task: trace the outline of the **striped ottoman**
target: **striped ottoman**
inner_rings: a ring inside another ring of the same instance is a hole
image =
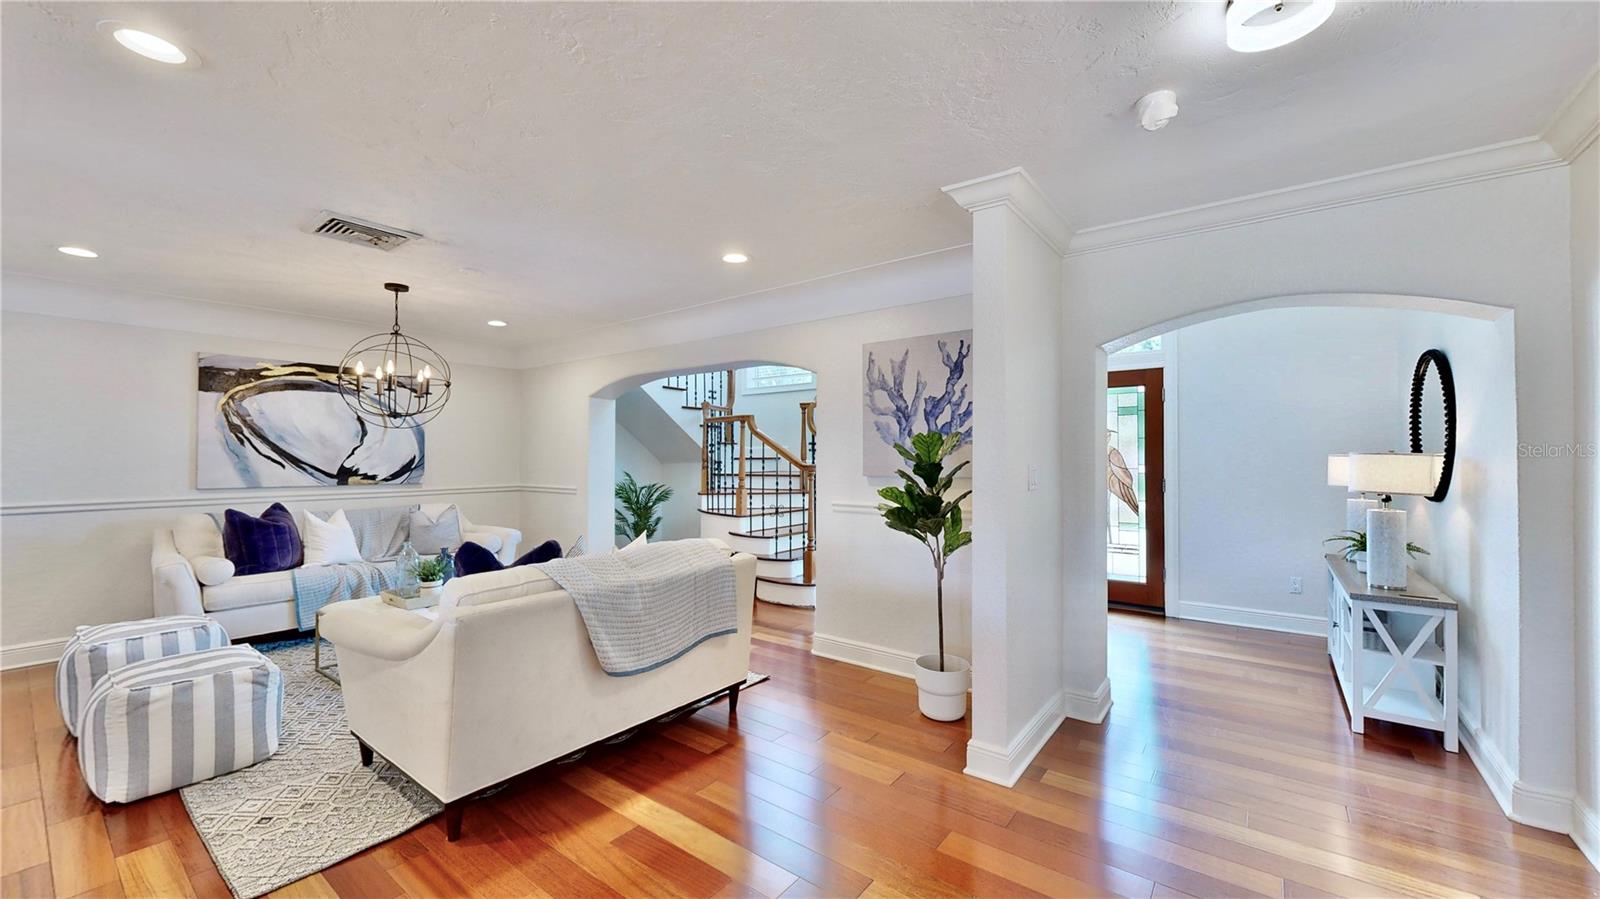
[[[229,637],[220,624],[204,616],[181,615],[79,628],[65,648],[56,673],[56,699],[68,732],[78,736],[79,720],[86,700],[95,684],[108,673],[140,660],[165,657],[228,645]]]
[[[242,645],[132,663],[106,676],[96,685],[84,706],[78,758],[85,782],[96,796],[107,802],[129,802],[252,765],[271,756],[279,746],[283,692],[282,674],[276,665],[252,647]]]

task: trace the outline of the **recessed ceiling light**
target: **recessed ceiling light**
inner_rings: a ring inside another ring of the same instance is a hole
[[[59,252],[71,256],[83,258],[98,258],[98,253],[92,250],[86,248],[74,246],[61,246],[57,248]]]
[[[1238,52],[1259,52],[1283,46],[1305,36],[1326,22],[1333,12],[1335,0],[1229,0],[1225,15],[1227,46]]]
[[[724,255],[722,259],[725,263],[734,264],[742,264],[748,262],[749,258],[745,253],[733,252]]]
[[[508,323],[502,320],[495,319],[497,320],[489,320],[487,323],[488,326],[498,328],[507,327]]]
[[[120,27],[113,31],[112,36],[122,46],[142,56],[165,64],[180,65],[188,61],[188,55],[177,45],[154,34],[127,27]]]

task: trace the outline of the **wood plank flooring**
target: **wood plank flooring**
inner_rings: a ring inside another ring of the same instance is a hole
[[[1363,737],[1350,733],[1318,639],[1113,613],[1110,656],[1115,703],[1104,727],[1067,721],[1013,791],[962,776],[967,727],[922,719],[910,681],[809,656],[810,612],[761,604],[752,666],[773,679],[745,692],[733,723],[722,702],[572,765],[536,772],[469,808],[463,839],[448,845],[436,820],[275,893],[282,897],[522,896],[780,897],[1025,896],[1563,896],[1600,895],[1600,878],[1567,838],[1508,822],[1466,756],[1444,753],[1436,735],[1377,724]],[[102,806],[85,792],[52,699],[49,667],[0,674],[0,896],[227,896],[227,891],[174,792],[127,806]]]

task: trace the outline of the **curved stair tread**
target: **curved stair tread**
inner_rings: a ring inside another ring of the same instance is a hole
[[[815,582],[806,580],[803,576],[786,577],[762,575],[758,574],[757,581],[779,585],[798,586],[815,586]]]
[[[802,535],[806,533],[807,528],[803,525],[791,525],[787,526],[759,529],[748,531],[730,531],[730,536],[761,539],[766,538]]]

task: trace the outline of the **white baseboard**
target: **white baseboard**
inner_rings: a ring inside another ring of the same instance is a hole
[[[1571,835],[1574,841],[1595,868],[1600,871],[1600,814],[1588,806],[1580,799],[1576,799],[1573,804],[1573,829]]]
[[[1010,788],[1017,782],[1048,739],[1060,726],[1065,717],[1065,696],[1059,692],[1050,697],[1031,718],[1026,726],[1004,747],[977,740],[970,740],[968,744],[967,763],[963,773]]]
[[[1218,604],[1191,602],[1179,602],[1177,606],[1177,617],[1187,620],[1193,620],[1313,636],[1325,635],[1327,631],[1327,618],[1323,616],[1265,610]]]
[[[1063,690],[1063,710],[1066,717],[1095,724],[1103,723],[1112,705],[1110,678],[1105,678],[1092,693],[1082,693],[1068,689]]]
[[[1549,831],[1572,835],[1577,842],[1582,824],[1576,796],[1551,791],[1523,782],[1491,742],[1486,739],[1479,725],[1464,714],[1460,717],[1458,732],[1461,745],[1470,757],[1506,816],[1517,822]],[[1586,851],[1592,862],[1595,856]]]
[[[1555,792],[1518,780],[1512,783],[1510,817],[1518,822],[1542,829],[1570,835],[1574,830],[1575,795]]]
[[[1497,802],[1508,817],[1512,817],[1512,786],[1515,781],[1515,776],[1510,767],[1494,746],[1485,739],[1480,726],[1463,714],[1459,718],[1458,736],[1461,746],[1474,763]]]
[[[908,678],[915,678],[915,660],[918,654],[870,643],[818,633],[812,637],[812,654],[821,657]]]
[[[23,643],[0,647],[0,670],[4,670],[56,662],[60,659],[69,638],[60,638]]]

